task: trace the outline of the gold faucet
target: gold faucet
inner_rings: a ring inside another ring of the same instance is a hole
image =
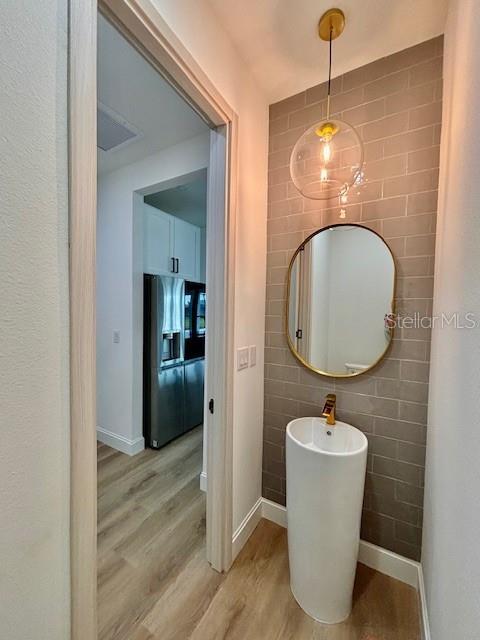
[[[323,410],[322,416],[326,418],[326,423],[333,426],[336,423],[335,418],[336,398],[336,394],[328,394],[326,397],[325,404]]]

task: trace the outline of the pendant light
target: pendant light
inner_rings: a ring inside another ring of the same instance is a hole
[[[290,160],[290,173],[295,186],[301,194],[307,198],[320,200],[346,196],[350,187],[360,179],[363,163],[363,146],[360,138],[354,127],[343,121],[330,116],[331,71],[332,63],[332,41],[342,34],[345,24],[345,17],[341,9],[330,9],[320,18],[318,32],[321,39],[329,42],[329,61],[327,106],[326,118],[310,127],[298,140],[293,149]]]

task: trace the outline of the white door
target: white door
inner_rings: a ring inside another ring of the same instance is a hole
[[[169,274],[174,272],[173,260],[174,224],[174,219],[170,216],[149,205],[144,204],[144,269],[145,273],[156,274]]]
[[[174,248],[174,255],[177,260],[177,271],[178,275],[188,280],[198,281],[200,276],[200,228],[179,219],[175,219]]]

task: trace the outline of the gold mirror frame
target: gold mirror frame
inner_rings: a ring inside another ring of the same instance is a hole
[[[394,327],[388,327],[389,335],[389,342],[380,356],[372,365],[365,369],[356,373],[349,373],[345,374],[339,373],[335,374],[324,371],[313,366],[308,362],[299,354],[291,340],[289,332],[290,283],[291,279],[291,274],[295,260],[299,253],[304,249],[305,245],[317,235],[330,229],[347,226],[352,227],[357,227],[369,231],[378,237],[383,243],[387,249],[392,259],[393,267],[393,281],[391,307],[391,314],[395,319],[395,315],[396,271],[396,263],[392,252],[389,246],[383,237],[377,232],[364,225],[353,223],[338,223],[328,225],[317,230],[308,236],[296,249],[290,261],[287,274],[287,288],[285,322],[285,331],[287,338],[287,342],[290,350],[300,363],[310,370],[320,375],[331,378],[353,378],[368,372],[374,368],[383,360],[390,348],[392,343],[394,332]]]

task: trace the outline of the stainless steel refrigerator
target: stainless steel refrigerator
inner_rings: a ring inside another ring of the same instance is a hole
[[[144,275],[144,435],[147,446],[159,448],[194,427],[203,422],[204,354],[201,349],[202,331],[204,345],[205,321],[205,290],[203,285],[186,282],[182,279],[165,276]],[[198,330],[201,344],[192,349],[190,345]]]

